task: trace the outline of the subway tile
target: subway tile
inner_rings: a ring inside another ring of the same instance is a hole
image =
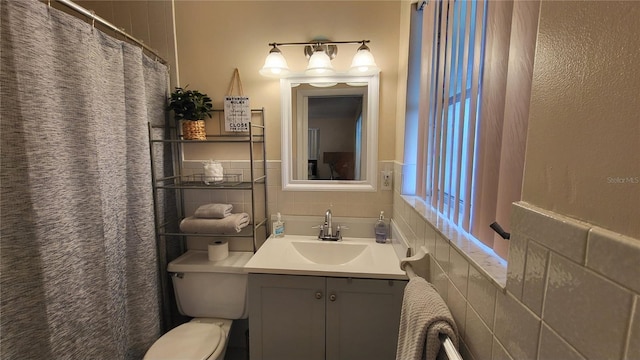
[[[448,272],[449,277],[453,283],[465,298],[467,297],[467,291],[469,275],[469,264],[467,260],[456,250],[452,248],[450,251],[450,266]]]
[[[418,216],[416,222],[416,226],[414,230],[414,232],[416,236],[416,248],[418,248],[425,245],[424,240],[425,236],[425,232],[426,226],[425,222],[422,218]]]
[[[545,282],[546,278],[546,271],[549,251],[545,248],[530,240],[527,250],[527,257],[525,269],[522,302],[530,308],[536,315],[541,316]]]
[[[409,227],[404,218],[400,217],[398,217],[394,219],[399,231],[403,234],[408,246],[412,248],[414,252],[417,251],[416,247],[415,238],[412,233]]]
[[[494,317],[497,287],[477,270],[474,266],[470,266],[469,271],[469,278],[467,299],[470,304],[488,326],[492,330],[494,326]]]
[[[496,337],[493,337],[492,354],[491,359],[494,360],[513,360],[513,359],[504,348],[501,343],[500,343]]]
[[[448,283],[448,294],[446,302],[450,310],[456,324],[460,337],[465,338],[466,329],[465,325],[466,321],[466,313],[467,303],[464,297],[453,284],[450,280]]]
[[[491,358],[492,352],[492,343],[493,336],[491,331],[480,318],[480,317],[468,303],[467,306],[466,313],[465,334],[464,339],[470,351],[476,359],[487,359]]]
[[[231,203],[243,203],[244,201],[244,196],[243,191],[227,191],[227,201]]]
[[[333,217],[339,216],[342,217],[346,217],[353,214],[354,213],[350,211],[350,206],[346,204],[335,204],[335,202],[331,208]],[[317,209],[320,210],[320,214],[324,214],[325,213],[327,209],[324,205],[324,203],[319,203],[321,204],[317,204]]]
[[[586,357],[595,359],[614,358],[621,358],[632,305],[632,296],[630,292],[597,274],[562,257],[551,252],[547,288],[543,316],[544,321],[570,344]],[[606,331],[601,330],[606,325]]]
[[[524,202],[519,202],[514,205],[512,216],[512,227],[513,231],[525,237],[536,241],[544,246],[561,254],[578,263],[583,263],[586,250],[587,234],[590,227],[586,224],[570,218],[538,208]]]
[[[272,160],[268,160],[267,163],[267,168],[270,169],[276,169],[280,170],[281,168],[281,161]]]
[[[209,191],[205,190],[190,189],[183,192],[184,196],[183,198],[185,203],[191,203],[203,205],[209,202]]]
[[[371,196],[371,193],[363,192],[350,192],[348,193],[343,193],[342,196],[348,204],[349,203],[357,203],[359,204],[366,203]]]
[[[277,202],[278,194],[278,188],[275,186],[268,186],[267,189],[267,193],[268,201],[271,202]]]
[[[212,203],[227,203],[227,191],[210,191],[210,199]]]
[[[636,295],[635,297],[634,306],[633,317],[630,325],[628,342],[625,359],[630,360],[635,360],[640,359],[640,296]]]
[[[296,191],[298,192],[294,192],[294,197],[296,204],[317,202],[317,200],[323,198],[321,197],[320,197],[318,192],[306,191]]]
[[[503,294],[499,292],[497,298],[494,334],[503,345],[509,354],[515,359],[535,359],[537,355],[538,338],[539,334],[541,321],[525,305],[521,303],[509,293]]]
[[[464,360],[476,360],[476,359],[471,352],[464,340],[460,340],[459,343],[459,349],[458,349],[461,356]]]
[[[230,161],[226,166],[223,161],[223,165],[225,168],[228,167],[232,169],[250,169],[250,162],[248,161]]]
[[[435,230],[428,221],[424,220],[425,224],[424,242],[428,252],[432,254],[435,254],[436,242],[436,232]]]
[[[445,273],[448,273],[449,267],[449,257],[450,247],[448,241],[439,234],[437,234],[436,241],[436,246],[435,257],[438,262],[441,266]]]
[[[293,206],[294,210],[294,213],[298,215],[313,215],[314,213],[312,208],[312,204],[308,203],[300,202],[294,202]]]
[[[538,360],[554,360],[558,359],[567,360],[585,360],[585,358],[581,355],[570,345],[545,324],[544,324],[541,331],[540,350]]]
[[[524,283],[524,275],[526,260],[526,255],[527,239],[522,235],[516,232],[512,232],[510,242],[510,246],[508,258],[507,277],[506,289],[514,295],[518,299],[522,299],[522,295]]]
[[[429,256],[430,264],[430,281],[438,291],[438,292],[443,299],[447,300],[448,296],[448,285],[449,281],[445,273],[432,255]]]
[[[268,204],[267,208],[268,214],[269,216],[274,215],[279,211],[280,211],[278,206],[277,202],[271,202],[271,200]]]
[[[587,267],[615,281],[639,294],[640,292],[640,241],[603,229],[594,227],[589,232],[588,238]]]
[[[417,225],[417,219],[418,215],[415,210],[416,209],[411,208],[408,214],[407,222],[412,231],[415,232]]]

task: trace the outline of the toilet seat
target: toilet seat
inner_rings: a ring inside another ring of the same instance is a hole
[[[186,360],[199,360],[216,359],[224,351],[226,337],[225,332],[216,324],[212,323],[190,322],[181,325],[173,329],[164,335],[154,343],[145,355],[144,360],[173,360],[177,359]]]

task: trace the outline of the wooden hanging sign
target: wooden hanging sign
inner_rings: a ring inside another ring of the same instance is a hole
[[[224,101],[225,132],[245,132],[249,131],[249,127],[251,120],[251,111],[249,97],[243,95],[242,85],[237,67],[234,71],[228,91]],[[234,86],[237,81],[239,94],[238,96],[232,95],[233,93]]]

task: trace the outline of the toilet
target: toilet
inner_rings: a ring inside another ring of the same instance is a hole
[[[244,266],[254,253],[230,251],[227,258],[217,261],[209,261],[207,251],[190,250],[168,264],[168,271],[171,275],[177,304],[180,313],[194,318],[189,322],[181,325],[161,336],[149,349],[144,356],[144,360],[223,360],[226,352],[227,342],[233,319],[247,319],[247,287],[248,277],[244,270]]]

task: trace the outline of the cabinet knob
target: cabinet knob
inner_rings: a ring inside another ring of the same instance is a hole
[[[331,294],[329,298],[331,302],[332,301],[335,301],[337,297],[336,298],[336,294]]]
[[[317,299],[321,299],[323,295],[322,292],[319,291],[315,293],[315,298]]]

